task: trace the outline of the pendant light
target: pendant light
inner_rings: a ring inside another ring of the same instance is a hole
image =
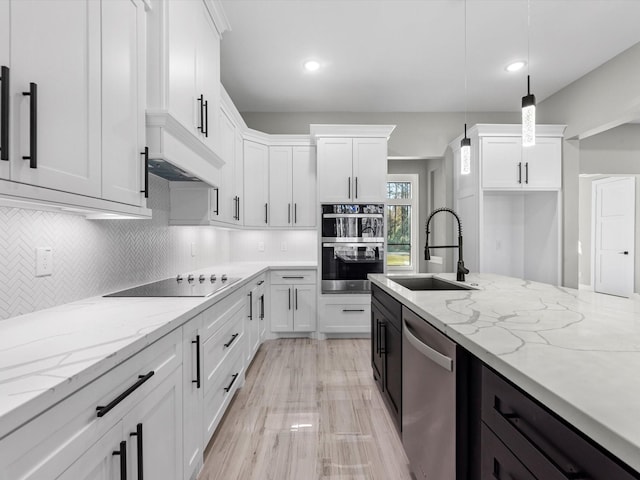
[[[464,90],[465,116],[464,133],[464,137],[461,141],[461,175],[466,175],[471,173],[471,141],[467,136],[467,37],[467,2],[465,0],[464,5]]]
[[[536,104],[535,95],[531,94],[530,87],[530,77],[529,73],[530,59],[530,0],[527,0],[527,46],[528,50],[527,55],[528,59],[527,64],[528,73],[527,78],[527,95],[522,98],[522,144],[524,147],[535,145]]]

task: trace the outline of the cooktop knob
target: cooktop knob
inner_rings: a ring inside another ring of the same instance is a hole
[[[216,275],[214,274],[213,273],[210,277],[210,279],[211,283],[215,283],[217,279]]]
[[[199,277],[199,282],[202,283],[205,281],[205,275],[201,274]]]
[[[176,280],[179,283],[183,281],[183,277],[179,274],[178,273]]]
[[[223,274],[221,278],[221,281],[225,282],[226,280],[227,282],[227,275],[225,274]]]
[[[193,282],[194,280],[194,276],[193,274],[189,274],[187,279],[189,283]]]

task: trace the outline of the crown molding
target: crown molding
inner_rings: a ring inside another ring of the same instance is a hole
[[[323,124],[310,124],[310,136],[314,144],[318,138],[326,137],[337,138],[341,137],[376,138],[384,138],[388,139],[396,126],[394,125],[365,125],[345,124],[341,125]]]

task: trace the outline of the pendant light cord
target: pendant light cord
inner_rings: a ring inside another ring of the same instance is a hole
[[[531,21],[530,12],[530,0],[527,0],[527,71],[528,77],[530,74],[530,25]]]
[[[466,137],[467,112],[467,0],[464,0],[464,92],[465,126],[465,139]]]

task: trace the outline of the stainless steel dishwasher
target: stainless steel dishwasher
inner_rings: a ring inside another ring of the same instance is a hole
[[[455,480],[460,472],[456,472],[457,456],[456,443],[457,419],[457,387],[456,374],[458,346],[453,342],[409,309],[403,307],[403,321],[402,432],[403,445],[415,477],[419,480]]]

